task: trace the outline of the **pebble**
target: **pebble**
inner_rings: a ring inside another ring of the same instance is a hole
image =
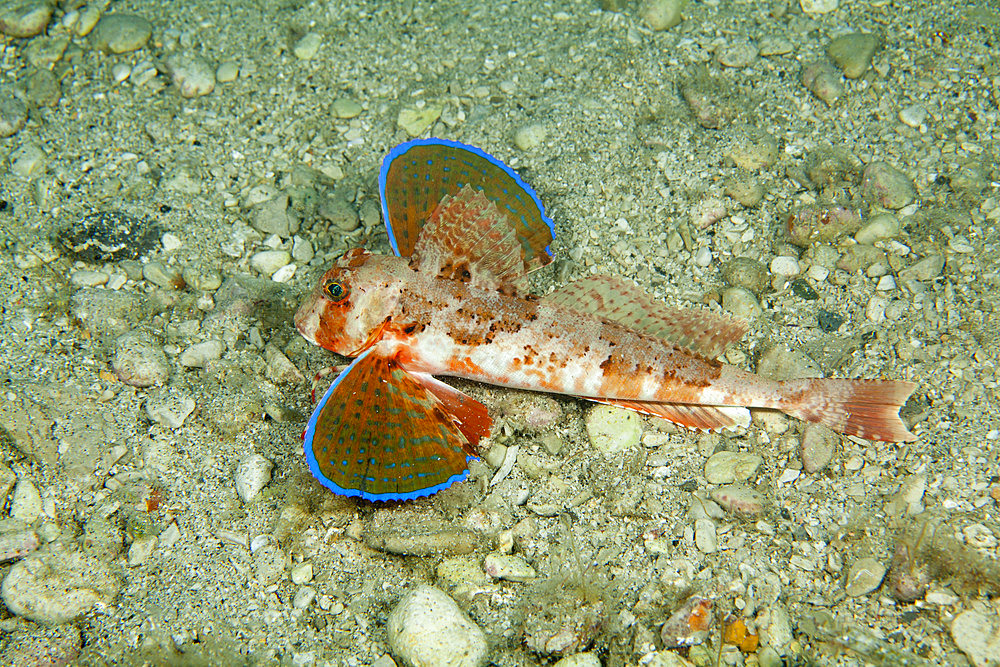
[[[483,567],[486,574],[493,578],[516,582],[526,582],[537,578],[537,572],[521,556],[504,554],[489,554],[484,558]]]
[[[601,660],[597,654],[592,652],[579,653],[565,657],[555,663],[552,667],[602,667]]]
[[[78,270],[71,273],[69,278],[72,285],[79,287],[96,287],[107,283],[110,277],[108,273],[98,270]]]
[[[857,211],[838,206],[826,207],[815,205],[807,205],[790,214],[786,223],[786,230],[790,241],[797,246],[807,247],[817,242],[826,242],[834,240],[843,235],[852,234],[858,231],[862,224],[862,218]]]
[[[649,28],[655,31],[660,31],[674,27],[682,21],[682,10],[687,0],[644,0],[639,9],[639,15]]]
[[[100,3],[90,3],[79,13],[79,17],[75,25],[76,34],[81,37],[86,37],[96,26],[102,16],[102,9]]]
[[[896,282],[892,275],[884,275],[879,278],[876,287],[876,291],[893,291],[896,287]]]
[[[412,137],[417,137],[427,130],[432,124],[438,120],[443,110],[442,105],[428,104],[422,108],[410,107],[401,109],[397,118],[397,124]]]
[[[225,349],[225,343],[219,340],[213,339],[190,345],[179,356],[178,360],[182,366],[193,368],[205,368],[210,362],[220,358]]]
[[[254,228],[265,234],[275,234],[282,238],[286,238],[291,234],[292,221],[288,210],[289,198],[287,194],[281,194],[254,206],[254,210],[251,223]]]
[[[956,616],[951,623],[950,630],[952,638],[956,645],[976,667],[988,667],[1000,664],[1000,628],[991,617],[978,610],[966,610]]]
[[[22,100],[15,96],[11,88],[5,87],[0,89],[0,138],[10,137],[22,128],[27,120],[28,110],[27,106]]]
[[[331,196],[323,199],[320,203],[317,211],[321,217],[329,222],[331,226],[343,232],[351,232],[359,226],[359,218],[358,213],[354,206],[344,198],[340,196]]]
[[[761,306],[755,295],[745,288],[739,287],[731,287],[724,290],[722,294],[722,305],[725,310],[737,317],[751,322],[757,318],[763,311]]]
[[[435,587],[422,584],[403,597],[389,615],[386,627],[391,652],[406,664],[415,667],[427,665],[444,665],[467,667],[478,667],[487,664],[488,648],[485,634],[446,593]]]
[[[259,252],[253,255],[250,262],[252,267],[263,275],[270,277],[280,268],[290,263],[291,259],[290,253],[285,250],[268,250]]]
[[[845,583],[845,592],[852,597],[858,597],[875,591],[881,584],[886,572],[886,567],[874,559],[866,556],[855,561],[849,569]]]
[[[307,239],[297,236],[293,236],[292,259],[303,265],[307,264],[314,258],[314,249],[312,243]]]
[[[52,11],[52,5],[45,0],[6,0],[0,4],[0,31],[9,37],[18,38],[25,38],[34,36],[43,32],[51,19]]]
[[[718,549],[718,541],[717,532],[715,524],[711,519],[706,518],[696,519],[694,532],[695,538],[695,544],[699,551],[703,553],[715,553]]]
[[[711,264],[713,257],[711,250],[707,247],[703,246],[696,251],[693,258],[693,261],[697,266],[705,268]]]
[[[872,59],[878,46],[878,39],[873,35],[868,33],[857,32],[839,36],[831,41],[827,47],[827,54],[841,70],[847,79],[856,79],[862,76],[871,65]]]
[[[916,198],[917,194],[912,182],[904,173],[885,162],[877,161],[868,165],[862,177],[861,191],[866,200],[875,203],[887,209],[898,210],[913,202]]]
[[[742,288],[759,295],[765,287],[769,285],[766,266],[758,260],[746,257],[737,257],[723,264],[722,271],[722,280],[729,286]]]
[[[334,116],[341,119],[349,119],[354,118],[361,114],[363,110],[363,106],[353,99],[345,98],[337,98],[331,105],[331,111]]]
[[[33,523],[42,513],[43,508],[40,492],[30,480],[22,479],[15,484],[10,505],[10,517],[22,521],[27,524]]]
[[[793,627],[790,616],[786,608],[781,603],[775,603],[761,611],[758,617],[758,626],[762,631],[762,637],[766,638],[767,645],[782,654],[788,653],[784,647],[789,646],[794,639]]]
[[[872,217],[869,222],[856,232],[854,236],[855,240],[860,244],[871,245],[880,240],[884,240],[894,238],[899,235],[900,229],[900,225],[898,220],[895,215],[888,213],[883,213]]]
[[[759,53],[757,46],[748,40],[742,39],[737,39],[719,48],[716,54],[716,59],[721,65],[729,67],[738,68],[748,67],[756,61]]]
[[[835,11],[839,5],[839,0],[800,0],[800,6],[802,11],[808,14],[825,14]]]
[[[917,104],[913,104],[901,109],[898,114],[898,119],[903,123],[911,128],[920,129],[921,133],[928,128],[926,124],[930,117],[928,110],[924,107]]]
[[[187,98],[193,98],[211,93],[215,85],[215,69],[205,58],[198,54],[190,52],[182,52],[170,56],[166,62],[172,78],[182,97]]]
[[[302,562],[292,567],[290,572],[291,578],[293,583],[300,586],[308,583],[312,581],[314,573],[312,564],[309,562]]]
[[[828,64],[820,62],[815,62],[805,65],[802,69],[801,80],[804,86],[818,98],[829,106],[833,106],[844,93],[845,89],[841,75]]]
[[[103,15],[89,34],[89,40],[93,48],[107,53],[118,54],[134,51],[143,48],[152,34],[152,24],[146,19],[136,15],[112,13]]]
[[[607,457],[635,447],[639,444],[642,432],[642,424],[638,414],[632,411],[608,405],[599,405],[591,407],[586,418],[586,428],[590,442],[599,451]]]
[[[116,63],[112,69],[111,73],[112,75],[112,79],[117,83],[121,83],[128,79],[131,73],[131,66],[124,63]]]
[[[531,124],[523,127],[516,130],[513,137],[514,144],[522,151],[528,151],[540,145],[545,139],[548,133],[547,128],[542,124]]]
[[[770,168],[776,162],[779,152],[779,145],[777,139],[771,134],[764,132],[752,132],[736,141],[729,149],[727,154],[737,166],[748,171],[757,171]]]
[[[120,583],[108,563],[98,557],[54,543],[47,548],[36,552],[15,563],[6,574],[0,591],[7,608],[14,614],[48,626],[67,623],[79,617],[97,605],[112,608],[120,588]]]
[[[129,567],[136,567],[142,565],[151,556],[157,545],[158,539],[156,535],[143,535],[134,539],[127,552],[127,563]]]
[[[148,394],[145,404],[145,411],[148,417],[153,421],[169,428],[180,428],[188,416],[194,411],[195,401],[186,391],[176,387],[167,387],[152,391]]]
[[[735,452],[723,451],[712,455],[705,464],[705,477],[710,484],[730,484],[737,481],[745,481],[754,476],[764,460],[760,455],[749,452]]]
[[[47,69],[40,69],[33,72],[27,77],[25,93],[28,101],[39,106],[56,106],[62,94],[61,85],[57,76]]]
[[[762,38],[759,44],[759,55],[763,56],[782,55],[788,54],[795,50],[795,43],[783,35],[770,35]]]
[[[10,166],[10,171],[17,176],[24,178],[31,178],[40,174],[44,171],[46,162],[44,153],[41,148],[32,143],[26,143],[12,152],[8,158]]]
[[[220,272],[212,268],[198,264],[185,266],[182,272],[182,277],[186,285],[195,290],[208,292],[217,290],[222,285],[222,277]]]
[[[304,382],[305,378],[298,369],[278,347],[269,342],[264,349],[264,356],[266,364],[265,374],[271,381],[282,384]]]
[[[276,583],[284,577],[288,558],[279,545],[269,538],[265,543],[255,549],[251,547],[253,555],[255,578],[261,586],[269,586]]]
[[[236,80],[239,74],[239,67],[237,63],[233,61],[225,61],[219,65],[215,73],[216,81],[220,83],[227,83]]]
[[[725,194],[731,197],[737,201],[743,206],[749,208],[757,206],[763,198],[765,192],[764,187],[756,176],[749,174],[736,174],[733,178],[728,181],[725,187]]]
[[[770,272],[775,275],[789,278],[797,275],[802,271],[797,258],[789,256],[778,256],[773,259],[770,265]]]
[[[269,482],[271,478],[271,473],[274,467],[272,462],[260,454],[255,453],[247,456],[240,461],[234,477],[235,486],[239,496],[244,503],[250,503]]]
[[[310,60],[316,56],[322,44],[322,36],[315,32],[308,32],[299,39],[293,46],[293,53],[299,60]]]
[[[923,258],[900,272],[900,278],[905,281],[910,280],[915,280],[923,282],[932,280],[942,273],[945,263],[944,256],[935,254]]]
[[[170,365],[158,338],[152,333],[144,329],[135,329],[115,338],[114,349],[111,365],[118,378],[126,384],[136,387],[146,387],[163,385],[170,377]]]
[[[814,473],[824,469],[828,466],[834,456],[839,438],[837,434],[827,427],[819,424],[809,424],[805,427],[800,447],[800,458],[806,473]]]
[[[13,489],[17,481],[17,476],[10,468],[2,463],[0,463],[0,499],[6,499]]]
[[[754,518],[763,514],[763,496],[749,487],[742,484],[734,484],[713,489],[710,497],[727,511],[738,516],[749,518]]]
[[[293,597],[292,604],[293,608],[300,610],[308,608],[316,598],[317,594],[316,590],[312,587],[308,586],[303,586],[297,591]]]
[[[142,274],[144,279],[160,287],[168,289],[181,289],[185,286],[181,272],[176,267],[169,267],[159,260],[153,260],[142,266]]]

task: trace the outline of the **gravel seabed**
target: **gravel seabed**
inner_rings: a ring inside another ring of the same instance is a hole
[[[997,383],[1000,185],[998,130],[1000,11],[987,2],[844,0],[829,14],[806,14],[797,2],[690,2],[678,26],[650,31],[636,2],[224,2],[114,2],[104,12],[137,15],[152,24],[152,35],[139,50],[105,54],[77,32],[99,7],[59,2],[44,35],[0,41],[0,127],[17,130],[0,141],[0,456],[0,577],[49,577],[34,612],[22,610],[26,590],[3,591],[0,650],[10,663],[389,665],[421,650],[391,652],[389,615],[405,595],[431,583],[459,604],[450,627],[479,626],[492,665],[548,664],[587,651],[566,664],[655,665],[997,664],[1000,659]],[[746,368],[789,373],[909,379],[921,385],[901,413],[919,441],[893,445],[812,432],[801,422],[765,413],[739,433],[693,434],[642,416],[640,444],[597,450],[588,440],[587,403],[465,383],[460,387],[488,406],[495,421],[492,450],[472,466],[470,480],[419,502],[374,505],[333,496],[309,475],[299,439],[311,409],[309,377],[339,359],[303,341],[291,324],[293,309],[334,258],[352,246],[390,251],[378,214],[377,174],[383,155],[410,136],[405,128],[474,144],[510,163],[536,189],[556,223],[555,263],[531,277],[536,293],[594,273],[621,275],[669,304],[720,305],[753,319],[750,333],[726,358]],[[131,235],[114,255],[68,251],[109,211],[156,232]],[[878,38],[870,63],[838,61],[865,49],[826,51],[832,40],[859,31]],[[761,645],[718,644],[740,617]],[[711,602],[706,633],[684,620],[706,608]],[[78,589],[97,571],[87,596],[62,596],[59,587]],[[790,215],[802,225],[794,245],[786,229]]]

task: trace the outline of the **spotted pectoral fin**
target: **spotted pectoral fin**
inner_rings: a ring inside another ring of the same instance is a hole
[[[646,334],[655,336],[708,359],[715,359],[729,346],[741,339],[749,328],[745,321],[701,308],[674,308],[657,302],[633,284],[615,277],[599,275],[585,278],[565,286],[543,297],[542,302],[547,305],[566,308],[610,320]]]
[[[440,138],[411,140],[393,148],[383,161],[379,177],[379,186],[383,215],[392,248],[397,256],[407,257],[412,255],[425,224],[444,196],[457,194],[466,186],[484,195],[508,220],[518,244],[524,271],[531,271],[549,263],[552,259],[550,245],[554,237],[554,226],[536,193],[515,171],[498,159],[476,147]]]
[[[594,401],[628,409],[667,420],[674,424],[688,428],[707,431],[749,426],[750,414],[748,408],[736,406],[716,406],[692,404],[666,403],[619,400],[589,399]]]
[[[460,423],[449,411],[460,402],[453,398],[442,400],[443,390],[429,387],[423,378],[407,373],[392,359],[370,348],[357,358],[334,381],[318,404],[304,433],[304,447],[310,470],[324,486],[339,494],[376,501],[405,500],[433,494],[467,477],[467,462],[475,450],[467,432],[477,439],[484,434],[482,420],[473,418],[484,407],[467,397]],[[485,433],[489,431],[487,415]]]

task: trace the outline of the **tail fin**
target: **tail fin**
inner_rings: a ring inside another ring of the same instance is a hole
[[[779,408],[787,414],[803,420],[822,424],[838,432],[873,440],[894,442],[911,441],[918,439],[906,427],[899,416],[898,411],[918,385],[904,381],[837,379],[807,379],[782,382],[787,402]]]

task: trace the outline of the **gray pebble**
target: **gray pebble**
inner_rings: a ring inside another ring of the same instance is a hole
[[[78,287],[95,287],[106,284],[110,277],[106,272],[97,270],[78,270],[71,273],[69,279],[71,284]]]
[[[602,667],[601,661],[598,655],[592,652],[579,653],[565,657],[555,663],[552,667]],[[655,662],[650,664],[656,664]]]
[[[764,460],[760,455],[749,452],[738,452],[722,451],[711,456],[705,464],[705,477],[710,484],[730,484],[737,481],[745,481],[754,476]]]
[[[253,215],[251,223],[254,228],[266,234],[274,234],[286,239],[291,233],[291,221],[288,209],[289,199],[286,194],[281,194],[273,198],[263,202],[254,207]]]
[[[722,305],[724,309],[737,317],[750,321],[755,320],[763,311],[762,307],[753,293],[746,289],[741,287],[729,287],[722,292]]]
[[[152,24],[147,20],[137,15],[125,14],[105,14],[100,19],[89,35],[90,44],[96,49],[106,53],[119,54],[137,50],[145,46],[152,33]]]
[[[66,34],[50,36],[43,36],[33,39],[23,53],[30,64],[39,69],[50,70],[63,56],[70,43],[70,36]]]
[[[10,166],[10,171],[17,176],[24,178],[32,178],[44,172],[46,163],[45,155],[41,148],[32,143],[26,143],[13,151],[8,158]]]
[[[127,554],[126,561],[129,567],[136,567],[143,564],[149,557],[155,549],[157,545],[157,539],[156,535],[142,535],[135,538],[129,548]]]
[[[911,266],[905,269],[900,272],[900,278],[904,280],[914,280],[925,282],[933,279],[940,275],[944,267],[945,263],[944,257],[940,255],[934,254],[923,258]]]
[[[759,46],[759,55],[763,56],[782,55],[790,53],[795,49],[794,43],[786,37],[779,35],[764,36],[760,41]]]
[[[643,0],[639,10],[639,15],[646,24],[654,31],[658,31],[674,27],[682,21],[682,10],[685,4],[685,0]]]
[[[447,594],[435,587],[421,585],[403,597],[389,615],[386,629],[390,648],[393,654],[408,665],[450,665],[468,667],[476,667],[487,664],[488,647],[484,633]]]
[[[167,65],[174,83],[177,87],[182,97],[193,98],[211,93],[215,85],[215,69],[205,58],[198,54],[190,52],[182,52],[170,56],[167,60]]]
[[[736,68],[741,68],[750,66],[756,61],[759,52],[757,46],[748,40],[742,39],[738,39],[721,47],[716,54],[716,58],[719,63],[724,66]]]
[[[14,564],[7,573],[2,585],[3,600],[10,612],[41,624],[51,626],[70,622],[97,606],[112,607],[120,588],[120,582],[104,560],[55,543],[49,547],[34,553]]]
[[[283,578],[288,562],[288,558],[279,545],[268,539],[268,542],[253,551],[254,570],[257,581],[261,586],[268,586],[276,583]]]
[[[848,572],[845,584],[845,592],[852,597],[857,597],[875,591],[881,584],[886,572],[885,566],[871,557],[859,559],[853,563]]]
[[[816,62],[805,65],[802,70],[801,80],[804,86],[818,98],[829,106],[833,106],[846,90],[841,76],[831,67],[825,63]]]
[[[291,256],[289,252],[285,250],[268,250],[256,253],[251,258],[250,262],[252,267],[262,274],[269,277],[273,275],[277,270],[286,265],[291,261]]]
[[[318,208],[318,212],[320,216],[329,222],[331,226],[342,232],[351,232],[359,226],[359,220],[357,210],[345,199],[338,196],[331,196],[322,200]]]
[[[312,587],[308,586],[303,586],[293,595],[292,604],[293,608],[299,610],[308,608],[316,598],[317,594],[316,590]]]
[[[917,195],[911,180],[904,173],[885,162],[873,162],[865,169],[862,179],[861,188],[862,194],[867,201],[873,202],[885,208],[895,210],[901,209],[914,201]]]
[[[221,83],[225,83],[233,81],[238,77],[239,71],[238,65],[232,61],[226,61],[219,65],[218,69],[216,71],[216,80]]]
[[[898,219],[892,214],[887,213],[877,215],[871,218],[869,222],[855,233],[854,238],[860,244],[873,245],[876,241],[894,238],[899,235],[900,229],[900,225]]]
[[[186,391],[176,387],[169,387],[151,391],[147,397],[145,404],[145,410],[148,417],[153,421],[169,428],[180,428],[188,416],[194,411],[195,401]]]
[[[334,116],[341,119],[348,119],[353,118],[361,114],[363,110],[362,105],[355,101],[348,98],[337,98],[331,105],[331,111]]]
[[[840,36],[832,40],[827,47],[827,54],[841,70],[847,79],[857,79],[869,68],[878,45],[878,40],[873,34],[857,32]]]
[[[54,73],[47,69],[37,69],[28,76],[25,83],[25,94],[28,101],[37,106],[55,106],[59,101],[62,95],[61,86],[58,79]]]
[[[314,258],[314,251],[312,243],[307,239],[297,236],[293,236],[292,258],[301,265],[307,264]]]
[[[617,407],[604,405],[591,406],[586,418],[586,430],[591,443],[598,450],[607,457],[635,447],[639,444],[642,432],[642,423],[637,413]]]
[[[178,359],[182,366],[192,368],[203,368],[210,362],[220,358],[225,349],[225,345],[222,341],[213,339],[194,344],[188,347],[180,354]]]
[[[806,472],[815,473],[827,467],[833,458],[839,438],[837,434],[825,426],[817,424],[809,424],[805,427],[800,447],[800,459]]]
[[[143,278],[157,286],[169,289],[180,289],[185,285],[181,273],[176,268],[167,266],[162,262],[155,260],[144,265],[142,270]]]
[[[962,612],[955,617],[950,626],[950,632],[953,640],[974,666],[994,666],[1000,664],[1000,636],[995,619],[977,609],[970,609]]]
[[[516,582],[528,582],[538,577],[537,572],[521,557],[517,555],[501,554],[489,554],[484,558],[483,567],[486,574],[493,578]]]
[[[293,47],[293,52],[296,57],[301,60],[309,60],[316,56],[322,44],[322,38],[317,32],[308,32],[299,39]]]
[[[920,105],[915,104],[906,107],[899,111],[898,117],[901,122],[910,127],[924,131],[926,130],[926,124],[930,117],[928,110],[924,107]]]
[[[0,138],[11,136],[21,129],[24,125],[27,119],[27,106],[24,102],[14,95],[13,90],[5,87],[0,89]]]
[[[149,331],[138,329],[124,334],[115,339],[112,367],[121,381],[134,387],[146,387],[163,385],[169,379],[170,365],[157,338]]]
[[[533,149],[542,143],[545,139],[548,133],[546,127],[542,124],[532,124],[522,127],[515,131],[513,138],[514,143],[520,150],[525,151]]]
[[[266,363],[266,376],[272,381],[278,383],[282,383],[304,382],[305,378],[298,369],[278,347],[270,343],[265,346],[264,355]]]
[[[718,541],[716,525],[710,518],[700,518],[695,521],[695,544],[699,551],[703,553],[715,553],[718,549]]]
[[[182,277],[186,285],[193,289],[200,291],[215,292],[221,285],[222,281],[222,277],[219,271],[202,265],[192,265],[184,267],[182,271]]]
[[[75,25],[75,31],[78,36],[85,37],[95,28],[102,15],[102,11],[100,3],[90,3],[80,12],[79,17]]]
[[[237,492],[243,502],[247,503],[251,502],[271,479],[271,473],[274,467],[271,461],[259,454],[254,453],[241,460],[235,473],[234,480]]]
[[[52,15],[52,6],[45,0],[6,0],[0,4],[0,32],[15,38],[25,38],[37,35],[44,31]]]

